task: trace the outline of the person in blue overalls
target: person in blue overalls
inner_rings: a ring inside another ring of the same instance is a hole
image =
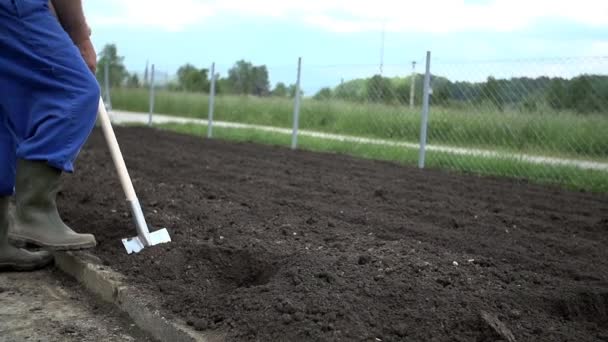
[[[60,178],[63,172],[73,172],[76,157],[94,127],[99,102],[100,90],[94,75],[96,64],[96,54],[90,39],[90,29],[86,23],[81,0],[29,0],[0,0],[0,270],[30,270],[44,267],[52,262],[52,255],[45,249],[66,250],[89,248],[97,245],[94,236],[89,234],[78,234],[64,224],[57,210],[56,197],[60,187]],[[27,243],[42,247],[43,251],[33,252],[15,247]],[[9,200],[15,194],[15,209],[9,220]]]

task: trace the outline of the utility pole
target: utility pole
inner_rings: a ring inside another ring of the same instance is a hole
[[[416,61],[413,61],[412,64],[412,73],[411,80],[410,99],[410,109],[413,109],[415,101],[414,102],[415,97],[415,93],[416,75],[416,71],[415,66],[416,68]]]
[[[143,85],[146,86],[148,85],[149,81],[149,60],[147,60],[144,74],[144,81]]]

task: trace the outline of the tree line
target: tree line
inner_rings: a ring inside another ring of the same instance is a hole
[[[254,65],[250,62],[243,60],[239,60],[229,69],[225,78],[216,73],[216,94],[223,94],[288,97],[294,97],[296,92],[295,84],[278,83],[271,90],[268,68],[264,65]],[[147,86],[150,81],[150,71],[147,65],[142,80],[137,73],[129,73],[124,66],[124,57],[118,55],[116,45],[110,44],[104,47],[100,54],[99,65],[97,76],[99,82],[103,84],[104,80],[105,65],[108,64],[110,82],[110,86],[115,87],[121,86],[132,87],[140,87]],[[177,78],[171,80],[164,85],[167,89],[175,91],[200,92],[208,93],[210,89],[210,70],[206,68],[198,68],[192,64],[188,63],[177,69]]]
[[[479,105],[484,104],[492,106],[501,111],[508,109],[516,109],[524,111],[535,111],[547,108],[555,110],[569,110],[581,113],[603,112],[608,114],[608,76],[598,75],[582,75],[569,79],[557,77],[540,77],[534,78],[522,77],[507,79],[497,79],[491,76],[483,82],[453,82],[444,77],[433,75],[431,84],[432,92],[431,100],[432,104],[446,106],[461,106],[465,104]],[[400,78],[389,78],[376,75],[370,78],[352,80],[341,84],[333,88],[323,88],[313,97],[320,100],[337,99],[352,101],[405,105],[410,103],[411,82],[415,82],[415,95],[414,102],[419,106],[422,100],[423,84],[423,75],[417,75],[414,79],[410,77]]]
[[[498,110],[513,109],[532,111],[548,108],[555,110],[569,110],[581,113],[608,112],[608,76],[596,75],[581,75],[570,79],[551,77],[497,79],[491,76],[482,82],[453,81],[438,75],[432,75],[432,103],[436,105],[451,106],[461,106],[465,104],[486,104],[494,107]],[[347,101],[368,102],[398,105],[409,105],[411,86],[414,81],[414,104],[421,105],[423,86],[423,75],[390,78],[379,75],[375,75],[369,78],[354,79],[335,86],[320,89],[312,98],[320,101],[335,99]],[[264,65],[256,65],[244,60],[239,60],[230,68],[225,76],[216,74],[216,93],[221,94],[286,97],[295,97],[296,85],[279,82],[271,89],[268,68]],[[115,44],[105,45],[100,55],[97,77],[102,84],[104,77],[104,66],[108,63],[111,86],[142,87],[149,83],[149,71],[147,67],[142,80],[137,74],[129,74],[124,65],[124,58],[119,56]],[[208,93],[210,89],[210,77],[208,69],[186,64],[177,69],[177,78],[165,85],[169,90]]]

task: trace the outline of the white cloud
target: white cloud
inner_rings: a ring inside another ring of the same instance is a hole
[[[98,3],[95,9],[103,8],[102,13],[89,11],[88,15],[91,26],[136,27],[154,27],[163,29],[169,31],[181,31],[190,26],[201,22],[206,18],[217,14],[214,4],[208,4],[204,1],[194,0],[172,0],[169,2],[161,0],[103,0],[103,5]]]
[[[434,32],[438,33],[473,30],[496,31],[511,31],[523,29],[541,19],[550,19],[566,21],[602,28],[608,28],[608,0],[577,0],[575,4],[570,0],[491,0],[481,3],[470,3],[464,0],[428,0],[424,1],[386,0],[256,0],[173,0],[169,2],[158,0],[102,0],[93,0],[100,3],[98,7],[105,7],[108,15],[91,14],[93,25],[122,25],[154,27],[175,31],[203,22],[211,16],[226,17],[233,15],[243,16],[279,18],[334,32],[353,32],[376,31],[383,27],[390,31],[407,32]]]

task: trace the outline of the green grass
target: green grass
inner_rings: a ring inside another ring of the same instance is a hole
[[[524,113],[517,111],[500,112],[491,107],[481,105],[476,107],[451,108],[432,106],[428,131],[429,143],[459,147],[480,148],[509,152],[517,152],[557,157],[608,161],[608,114],[581,115],[569,112],[544,112]],[[412,142],[418,141],[420,124],[420,109],[412,111],[405,107],[370,103],[357,103],[338,100],[321,101],[305,98],[302,103],[300,128],[324,132]],[[262,98],[250,96],[225,96],[216,96],[215,116],[216,120],[265,125],[288,128],[292,126],[293,101],[285,98]],[[208,110],[208,97],[203,94],[158,91],[155,103],[156,112],[171,115],[201,118],[206,118]],[[148,91],[144,89],[114,89],[112,93],[113,108],[133,111],[148,112]]]
[[[460,172],[499,176],[514,177],[540,184],[558,184],[574,190],[580,190],[598,192],[608,192],[608,173],[599,171],[588,170],[567,166],[541,165],[512,159],[455,155],[441,152],[427,152],[427,168],[446,169]],[[299,148],[312,151],[341,153],[363,158],[390,161],[408,165],[416,165],[418,158],[418,150],[397,147],[368,144],[356,144],[309,137],[299,137]],[[214,127],[214,138],[233,141],[248,142],[282,146],[291,146],[291,136],[286,134],[262,132],[258,130],[248,129],[237,129]],[[181,133],[198,136],[206,136],[206,125],[163,124],[157,127]]]

